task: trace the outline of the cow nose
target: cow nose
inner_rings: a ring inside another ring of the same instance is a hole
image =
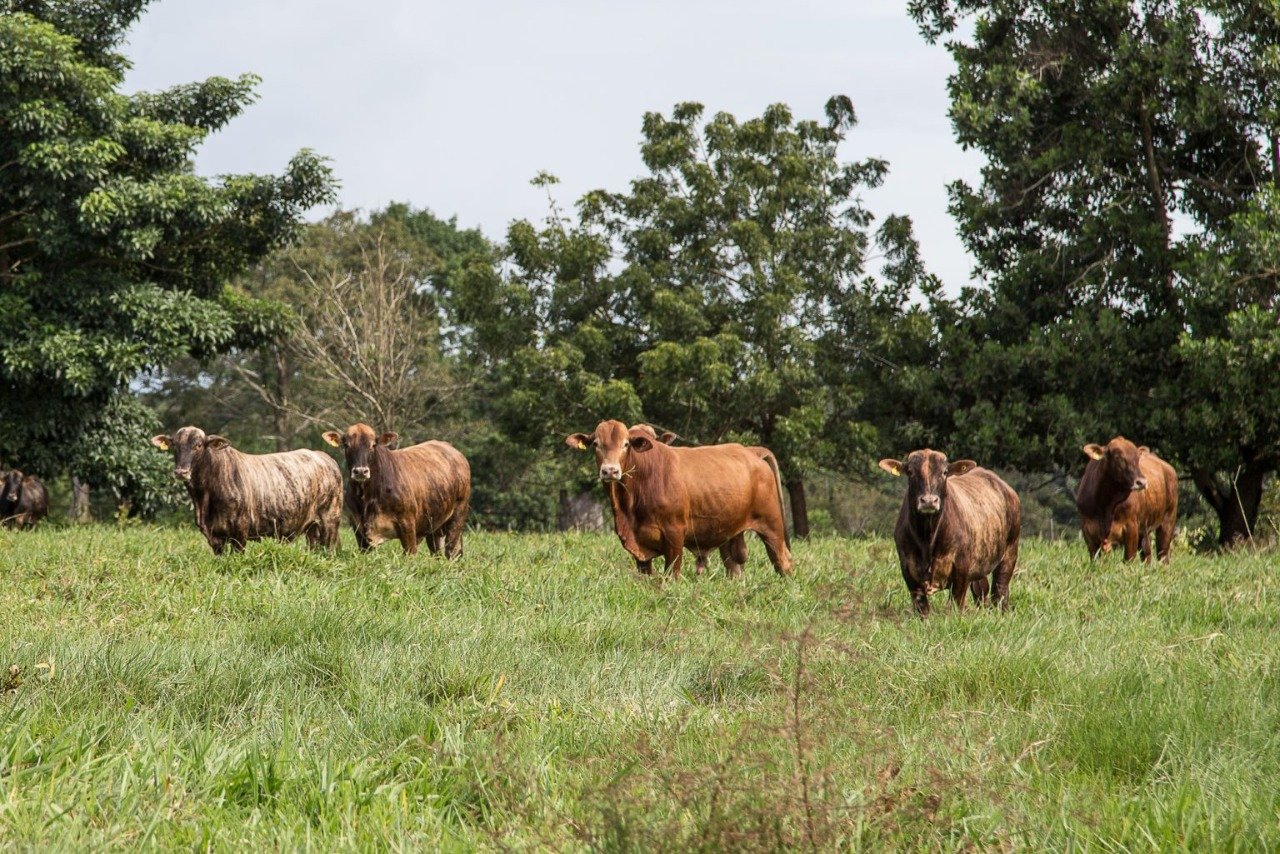
[[[919,497],[917,504],[917,508],[919,512],[930,515],[938,512],[940,508],[940,497],[935,494],[927,494]]]
[[[606,481],[616,481],[621,479],[621,468],[619,464],[613,463],[606,463],[601,466],[599,471],[600,479]]]
[[[1132,489],[1134,491],[1142,491],[1146,489],[1148,484],[1146,478],[1139,478],[1134,481]]]
[[[189,468],[179,468],[175,470],[175,477],[183,481],[189,481],[191,477],[191,472]]]
[[[368,479],[370,475],[369,467],[365,466],[351,468],[351,479],[354,481],[364,481]]]

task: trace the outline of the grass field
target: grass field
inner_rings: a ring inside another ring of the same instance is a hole
[[[940,607],[925,622],[912,618],[890,541],[821,539],[796,545],[797,578],[775,578],[757,540],[741,582],[712,574],[675,583],[637,577],[613,537],[470,534],[462,562],[403,557],[393,543],[372,554],[312,555],[295,546],[260,543],[241,556],[215,560],[194,529],[98,527],[1,535],[0,845],[23,847],[371,847],[675,849],[776,848],[1040,849],[1217,850],[1280,848],[1280,574],[1272,554],[1203,557],[1177,552],[1171,568],[1087,563],[1082,545],[1026,541],[1008,614]]]

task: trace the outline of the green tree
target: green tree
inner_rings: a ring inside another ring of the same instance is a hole
[[[877,234],[888,257],[885,281],[868,274],[872,219],[859,194],[880,184],[888,168],[880,159],[843,163],[837,149],[856,120],[850,100],[839,96],[828,101],[825,121],[797,120],[780,104],[745,122],[720,112],[704,124],[701,105],[679,104],[669,117],[654,112],[644,117],[641,152],[647,171],[623,192],[592,191],[579,202],[576,219],[554,208],[543,228],[517,221],[508,232],[506,274],[486,268],[459,277],[454,302],[476,348],[488,358],[500,420],[535,445],[605,415],[635,422],[643,417],[700,444],[736,440],[769,445],[779,457],[791,496],[795,531],[804,536],[808,527],[803,478],[819,467],[846,468],[872,443],[865,402],[854,379],[872,363],[868,356],[915,284],[926,283],[906,218],[890,218]]]
[[[302,212],[332,197],[332,177],[323,162],[308,151],[298,154],[282,176],[227,176],[213,181],[193,174],[191,163],[197,145],[252,102],[254,77],[216,78],[159,92],[124,95],[119,90],[127,63],[117,47],[146,4],[143,0],[102,0],[94,3],[0,0],[0,303],[4,332],[0,347],[0,456],[47,475],[66,469],[95,485],[109,487],[139,510],[151,509],[169,489],[162,458],[144,451],[153,418],[129,391],[138,376],[188,354],[201,358],[256,343],[277,330],[285,315],[276,307],[227,292],[224,283],[294,235]]]
[[[306,227],[298,243],[275,251],[234,282],[238,293],[291,306],[290,316],[278,335],[257,349],[233,351],[213,360],[180,359],[158,377],[147,399],[167,420],[202,420],[218,430],[227,430],[248,446],[285,450],[314,439],[317,431],[364,419],[413,437],[425,431],[450,432],[465,413],[466,380],[446,342],[440,302],[449,270],[469,254],[491,251],[481,234],[400,203],[369,214],[344,209]]]
[[[952,123],[959,141],[986,156],[980,186],[951,185],[952,212],[975,259],[980,282],[954,300],[934,299],[939,319],[933,362],[948,405],[920,413],[930,435],[992,463],[1032,470],[1080,470],[1080,444],[1122,432],[1151,445],[1184,467],[1219,515],[1223,543],[1249,536],[1265,476],[1280,464],[1280,434],[1272,431],[1268,397],[1238,398],[1242,411],[1188,419],[1188,411],[1204,412],[1208,388],[1200,358],[1223,341],[1235,342],[1230,378],[1254,386],[1272,370],[1268,360],[1234,336],[1259,331],[1235,314],[1275,294],[1276,277],[1208,262],[1239,237],[1240,224],[1262,190],[1276,182],[1276,13],[1273,4],[1110,0],[992,0],[912,0],[909,8],[930,41],[945,37],[957,68],[949,83]],[[959,37],[962,22],[972,27],[970,38]]]

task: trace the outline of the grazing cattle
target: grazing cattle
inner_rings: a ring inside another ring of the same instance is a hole
[[[1091,557],[1110,551],[1114,543],[1124,543],[1124,560],[1133,560],[1140,548],[1144,561],[1151,561],[1149,534],[1154,530],[1156,535],[1156,551],[1162,561],[1168,562],[1177,518],[1177,476],[1172,467],[1144,446],[1140,447],[1118,435],[1104,446],[1093,444],[1084,445],[1083,450],[1089,461],[1079,483],[1076,499],[1084,538]]]
[[[47,492],[42,482],[34,476],[25,476],[21,471],[14,469],[5,473],[0,488],[0,523],[9,528],[32,529],[47,515],[48,505]]]
[[[966,592],[971,589],[978,603],[984,603],[992,586],[999,607],[1007,609],[1009,584],[1016,565],[1021,524],[1020,501],[1015,491],[992,472],[967,459],[948,463],[945,454],[926,449],[912,452],[904,460],[884,459],[878,465],[893,476],[908,475],[908,487],[895,528],[895,540],[903,577],[910,592],[915,610],[922,616],[929,612],[928,595],[947,586],[957,607],[963,608]]]
[[[630,428],[618,421],[602,421],[592,434],[577,433],[565,437],[569,448],[594,450],[600,480],[604,483],[614,514],[616,534],[643,574],[652,573],[652,559],[662,555],[669,573],[678,579],[686,546],[697,554],[719,547],[729,576],[738,575],[746,558],[744,531],[755,531],[762,539],[775,570],[784,576],[792,573],[792,561],[786,538],[779,477],[776,467],[738,443],[677,449],[655,439],[655,432],[645,424]]]
[[[432,555],[442,550],[447,558],[459,558],[462,553],[462,537],[469,510],[471,479],[469,463],[452,445],[441,441],[427,441],[408,448],[393,450],[398,437],[394,432],[377,435],[369,425],[355,423],[343,433],[329,431],[324,434],[325,442],[343,449],[348,469],[346,501],[359,547],[365,551],[391,538],[398,538],[407,554],[416,554],[420,537],[425,540]]]
[[[329,455],[307,449],[261,455],[245,454],[232,447],[227,439],[187,425],[170,436],[160,434],[150,440],[157,448],[175,453],[175,476],[184,482],[193,502],[196,523],[216,555],[228,547],[241,552],[249,541],[268,538],[290,541],[303,534],[311,547],[336,547],[338,543],[342,501],[342,477],[337,465]]]

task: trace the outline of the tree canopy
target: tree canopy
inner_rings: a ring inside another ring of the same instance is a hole
[[[149,432],[151,417],[128,391],[139,375],[187,355],[203,357],[262,341],[280,328],[281,309],[228,291],[225,283],[295,234],[303,211],[332,198],[333,182],[327,164],[309,151],[299,153],[280,176],[237,175],[211,179],[195,175],[191,162],[199,144],[251,104],[256,77],[214,78],[157,92],[125,94],[119,90],[128,63],[117,47],[146,4],[138,0],[100,0],[94,3],[0,1],[0,225],[0,400],[0,458],[47,474],[66,469],[143,507],[154,504],[168,488],[162,461],[139,441]]]
[[[1276,12],[1251,3],[1103,0],[1079,3],[1060,0],[913,0],[909,6],[927,39],[945,38],[957,68],[949,83],[952,122],[959,141],[986,156],[980,185],[952,184],[951,208],[974,259],[980,284],[941,308],[935,360],[954,402],[925,416],[936,435],[996,464],[1035,469],[1080,470],[1080,445],[1123,433],[1164,453],[1186,470],[1221,517],[1223,542],[1249,536],[1265,476],[1280,464],[1280,433],[1275,433],[1271,393],[1259,393],[1271,367],[1270,332],[1251,308],[1272,301],[1277,278],[1255,254],[1238,251],[1263,237],[1257,227],[1274,207],[1270,190],[1278,179]],[[1227,369],[1232,379],[1223,383],[1205,371]]]
[[[796,530],[805,534],[803,478],[817,467],[851,468],[875,435],[864,408],[858,372],[881,367],[872,359],[915,285],[935,286],[922,272],[908,219],[889,218],[876,233],[860,193],[879,186],[889,166],[880,159],[843,163],[837,149],[857,121],[849,98],[830,99],[824,120],[796,120],[787,106],[775,105],[748,121],[720,112],[705,121],[703,106],[685,102],[666,115],[651,112],[643,118],[641,152],[646,171],[623,191],[594,191],[581,198],[572,217],[555,207],[542,227],[519,221],[509,229],[505,268],[476,267],[456,278],[454,301],[460,322],[488,363],[491,395],[500,421],[532,443],[543,445],[606,415],[628,421],[650,420],[696,444],[732,441],[767,444],[778,455],[791,491]],[[867,272],[876,246],[886,253],[883,278]],[[544,175],[534,183],[550,188],[555,179]]]

